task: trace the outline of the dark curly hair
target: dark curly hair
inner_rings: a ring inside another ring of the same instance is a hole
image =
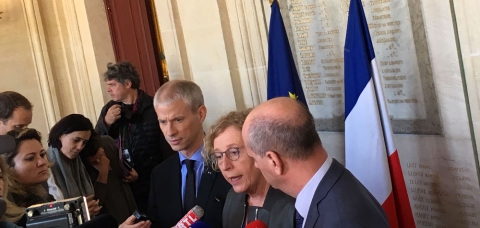
[[[123,85],[128,81],[130,81],[132,85],[131,84],[131,88],[135,89],[139,89],[140,85],[140,78],[138,72],[137,72],[135,67],[129,62],[119,62],[114,64],[112,63],[108,63],[107,66],[107,70],[104,74],[103,76],[105,81],[114,80],[115,80]]]

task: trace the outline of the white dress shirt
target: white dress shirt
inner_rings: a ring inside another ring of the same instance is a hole
[[[304,227],[305,223],[312,200],[316,190],[319,184],[332,164],[332,158],[328,156],[324,163],[304,187],[300,192],[296,198],[295,207],[298,212],[304,219],[302,227]]]

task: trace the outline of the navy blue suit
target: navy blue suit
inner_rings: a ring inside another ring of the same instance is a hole
[[[181,168],[179,154],[172,156],[154,168],[152,172],[148,205],[148,215],[152,222],[152,227],[157,228],[172,227],[184,216],[183,209],[183,203],[181,193]],[[220,172],[215,172],[209,165],[202,175],[197,194],[196,204],[204,209],[205,213],[202,220],[207,223],[213,228],[222,227],[222,213],[228,191],[231,189],[231,185],[226,181]]]
[[[304,228],[318,228],[322,227],[329,228],[385,228],[389,227],[388,219],[382,207],[369,191],[341,164],[333,158],[331,166],[317,187],[316,191],[312,200],[306,220]]]

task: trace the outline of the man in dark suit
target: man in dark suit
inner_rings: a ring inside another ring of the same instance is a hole
[[[181,80],[173,80],[163,85],[156,93],[154,100],[154,104],[160,127],[167,141],[178,154],[171,157],[153,169],[152,173],[148,209],[148,213],[151,219],[153,227],[173,227],[193,206],[198,205],[204,209],[205,213],[202,220],[214,227],[221,227],[224,201],[228,192],[231,187],[219,172],[215,172],[203,161],[202,152],[204,135],[202,124],[206,116],[206,109],[200,87],[191,81]]]
[[[243,127],[242,134],[248,154],[254,158],[256,166],[261,170],[266,179],[273,187],[281,190],[296,199],[295,207],[297,211],[297,227],[311,228],[316,227],[342,228],[367,227],[378,228],[389,227],[386,215],[380,204],[356,178],[338,162],[327,154],[316,131],[313,117],[304,105],[291,98],[275,98],[260,105],[251,112],[247,118]]]

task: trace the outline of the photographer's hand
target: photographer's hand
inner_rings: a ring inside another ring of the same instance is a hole
[[[118,104],[113,104],[108,110],[105,116],[104,121],[106,126],[109,127],[117,120],[121,118],[121,106]]]
[[[127,183],[136,181],[138,178],[138,174],[135,170],[135,169],[132,168],[128,176],[124,176],[124,182],[128,182]]]
[[[135,216],[132,215],[126,219],[126,221],[121,224],[120,224],[119,228],[148,228],[151,226],[151,222],[149,221],[142,221],[135,224],[135,220],[136,220]]]

